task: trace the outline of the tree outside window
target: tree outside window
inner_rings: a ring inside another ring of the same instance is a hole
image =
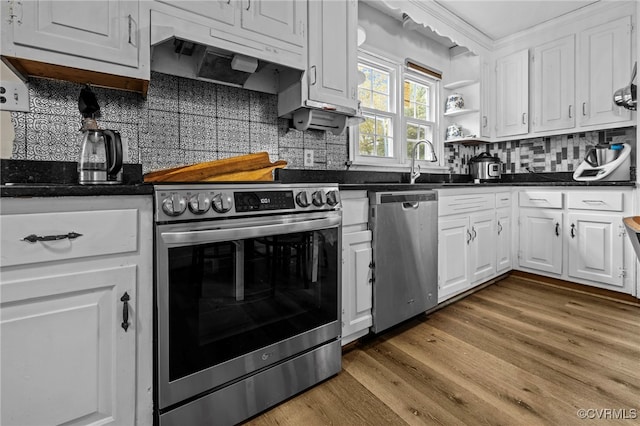
[[[360,155],[383,157],[394,157],[393,134],[393,118],[390,114],[392,110],[391,99],[391,76],[389,72],[371,65],[359,64],[358,68],[365,76],[365,81],[358,86],[359,97],[365,120],[359,127],[358,151]]]

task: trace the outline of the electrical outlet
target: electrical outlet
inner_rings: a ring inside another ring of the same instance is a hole
[[[28,88],[24,82],[4,81],[0,81],[0,110],[7,111],[18,111],[29,112],[29,99]]]
[[[314,162],[314,150],[310,149],[304,149],[304,166],[313,166]]]

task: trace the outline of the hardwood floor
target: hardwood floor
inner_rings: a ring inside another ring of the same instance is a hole
[[[429,315],[416,318],[391,331],[357,344],[343,356],[343,371],[338,375],[247,422],[251,425],[386,425],[392,424],[505,425],[640,424],[640,304],[614,300],[511,276]],[[579,409],[587,410],[588,420],[579,418]]]

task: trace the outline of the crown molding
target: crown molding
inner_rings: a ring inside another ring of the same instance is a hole
[[[466,47],[475,53],[480,55],[485,54],[493,49],[493,41],[488,37],[434,1],[414,0],[376,0],[376,2],[384,4],[388,8],[395,11],[400,15],[404,13],[410,16],[413,21],[428,28],[441,36],[448,38],[458,45]]]

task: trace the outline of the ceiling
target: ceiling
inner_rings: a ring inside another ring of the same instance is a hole
[[[598,1],[599,0],[544,0],[540,1],[522,0],[434,0],[439,4],[494,41],[508,36],[532,27],[557,17],[571,12]]]

